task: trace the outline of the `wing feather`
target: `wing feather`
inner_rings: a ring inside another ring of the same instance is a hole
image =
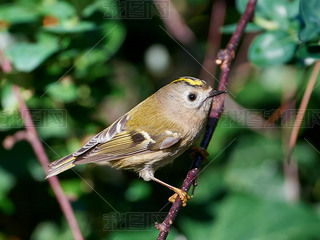
[[[91,162],[108,161],[119,160],[133,155],[146,153],[151,151],[162,150],[176,144],[180,141],[181,137],[167,133],[155,136],[151,136],[147,133],[143,131],[138,132],[126,130],[124,130],[117,134],[111,139],[104,143],[99,144],[85,154],[77,158],[74,164],[82,164]]]
[[[144,138],[141,138],[140,133],[129,131],[122,131],[114,136],[113,138],[106,142],[98,145],[88,152],[82,156],[80,156],[76,159],[75,164],[81,164],[90,162],[105,161],[110,161],[114,160],[121,159],[128,156],[144,152],[148,150],[148,145],[150,141]]]
[[[72,155],[76,157],[81,155],[85,153],[89,150],[92,149],[99,144],[106,142],[113,138],[114,136],[122,131],[129,119],[128,115],[124,115],[116,121],[109,127],[96,135],[80,149],[76,152],[72,154]]]

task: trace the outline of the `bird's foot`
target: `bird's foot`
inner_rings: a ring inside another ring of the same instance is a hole
[[[191,197],[187,194],[188,193],[180,189],[176,188],[175,190],[174,188],[175,193],[176,194],[174,194],[169,198],[169,202],[175,202],[176,198],[178,197],[176,196],[179,196],[182,202],[182,206],[185,207],[187,202],[190,198]]]

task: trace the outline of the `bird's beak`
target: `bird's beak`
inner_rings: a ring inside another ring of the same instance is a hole
[[[227,91],[221,91],[215,90],[211,90],[209,93],[209,97],[213,97],[224,93],[227,93]]]

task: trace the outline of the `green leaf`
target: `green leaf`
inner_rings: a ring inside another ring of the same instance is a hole
[[[299,0],[290,0],[292,1],[286,0],[261,0],[259,5],[259,9],[260,9],[264,16],[271,20],[277,21],[280,27],[280,28],[284,28],[283,24],[288,24],[289,19],[295,18],[298,15],[299,11]]]
[[[60,235],[61,235],[60,231],[58,227],[55,223],[49,222],[41,222],[35,229],[31,237],[32,240],[38,240],[45,239],[49,240],[60,239],[62,240]]]
[[[237,140],[237,144],[230,156],[229,161],[230,161],[225,174],[225,180],[231,190],[240,192],[244,192],[259,196],[266,199],[279,200],[285,200],[284,191],[284,186],[282,174],[278,167],[278,163],[282,161],[282,153],[281,144],[273,140],[269,140],[260,137],[248,136]]]
[[[54,4],[50,3],[49,4],[45,4],[43,8],[43,14],[47,16],[53,16],[57,18],[59,20],[57,25],[49,25],[44,27],[45,30],[49,32],[60,34],[75,33],[83,32],[95,29],[96,27],[95,23],[87,21],[81,21],[77,15],[74,6],[66,2],[55,2]]]
[[[86,18],[91,16],[94,13],[98,11],[104,12],[109,10],[110,9],[109,7],[105,7],[105,5],[108,6],[113,6],[113,9],[117,10],[118,8],[116,2],[112,2],[112,0],[108,0],[104,1],[103,2],[98,0],[99,1],[94,1],[94,2],[88,5],[83,9],[82,14]]]
[[[16,69],[22,72],[31,72],[39,66],[51,55],[59,49],[58,43],[58,39],[53,36],[49,36],[45,34],[38,34],[38,43],[20,42],[15,44],[10,47],[5,53],[11,60],[13,64]]]
[[[257,240],[284,239],[288,240],[291,239],[302,239],[306,240],[317,239],[320,234],[320,227],[319,229],[320,220],[313,209],[307,206],[300,204],[291,204],[267,201],[249,196],[243,196],[233,195],[224,201],[219,207],[215,217],[216,221],[211,234],[207,239],[232,240],[236,239]]]
[[[64,21],[60,24],[56,26],[48,26],[43,28],[48,32],[50,32],[58,34],[66,34],[83,32],[92,30],[96,28],[96,26],[93,22],[85,21],[80,21],[80,22],[72,20],[68,20],[70,21]]]
[[[267,18],[271,20],[276,20],[288,18],[293,18],[297,16],[299,12],[299,0],[258,0],[257,3],[256,11],[255,13],[259,15]],[[248,0],[237,0],[236,3],[237,10],[242,14],[244,12],[248,2]]]
[[[45,15],[53,16],[61,20],[71,18],[76,15],[76,11],[74,7],[74,6],[67,2],[63,1],[44,1],[44,3],[42,7],[41,6],[42,14]]]
[[[2,86],[1,87],[1,104],[4,111],[12,111],[15,109],[17,109],[18,103],[17,104],[17,99],[12,93],[12,84],[8,82],[4,82]]]
[[[105,66],[101,64],[106,61],[109,57],[105,50],[100,48],[96,48],[96,49],[89,50],[91,49],[86,49],[86,50],[79,54],[79,56],[85,56],[81,58],[81,62],[80,59],[75,66],[75,73],[76,77],[85,77],[89,75],[92,75],[92,72],[96,69],[100,67],[103,67],[105,74]]]
[[[305,42],[318,38],[319,30],[319,26],[315,24],[310,24],[302,29],[299,34],[299,39],[303,42]]]
[[[309,41],[317,37],[320,31],[320,13],[319,15],[320,9],[320,1],[316,0],[300,0],[300,12],[303,20],[306,26],[302,29],[299,35],[300,40],[303,41]]]
[[[0,8],[0,22],[7,22],[11,24],[24,23],[26,23],[31,22],[36,20],[39,14],[35,8],[31,6],[19,4],[2,4]]]
[[[282,64],[287,62],[291,60],[294,55],[295,50],[296,46],[295,41],[292,37],[285,32],[279,31],[275,31],[273,32],[268,32],[258,35],[253,41],[250,47],[249,52],[249,58],[251,62],[261,67],[264,67],[278,64]]]
[[[299,12],[299,0],[291,0],[293,1],[285,0],[257,0],[257,6],[255,12],[255,16],[254,20],[255,24],[259,26],[268,30],[277,30],[281,29],[287,31],[292,30],[290,31],[295,31],[299,22],[296,19]],[[243,13],[247,5],[248,0],[237,0],[236,3],[237,8],[240,13]]]
[[[17,109],[13,110],[7,109],[9,110],[4,110],[0,111],[0,132],[9,130],[10,129],[16,129],[23,128],[24,126],[24,124]]]
[[[298,58],[302,58],[303,59],[308,58],[319,59],[320,57],[320,45],[318,44],[303,44],[299,46],[297,50],[296,55]]]
[[[83,9],[82,14],[85,17],[89,17],[95,12],[100,12],[104,14],[103,18],[106,19],[119,19],[121,18],[119,9],[121,6],[123,11],[124,10],[123,5],[120,4],[120,2],[117,2],[113,0],[103,0],[105,1],[96,0],[96,1],[89,5],[88,5]]]
[[[69,180],[63,180],[60,182],[64,193],[67,195],[72,197],[73,198],[78,198],[84,191],[83,186],[84,188],[83,181],[80,179],[71,179]]]
[[[264,30],[259,26],[258,26],[253,23],[248,23],[245,29],[245,32],[250,33],[254,32],[258,32],[262,30]],[[231,34],[236,30],[237,24],[232,24],[228,25],[225,25],[221,30],[222,33],[225,34]]]
[[[126,34],[126,30],[124,26],[119,22],[107,22],[107,23],[103,25],[102,30],[103,36],[105,36],[104,44],[104,48],[106,51],[109,57],[112,57],[118,50],[124,41],[125,39]]]
[[[50,84],[46,87],[46,90],[49,95],[56,100],[59,100],[65,102],[71,102],[77,99],[78,95],[77,93],[77,89],[73,82],[69,79],[62,79]]]

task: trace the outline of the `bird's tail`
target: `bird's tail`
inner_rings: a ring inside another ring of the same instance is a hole
[[[51,163],[49,166],[49,171],[47,177],[46,175],[46,179],[50,177],[54,176],[71,168],[75,166],[74,162],[76,158],[71,154],[69,155],[64,157]]]

